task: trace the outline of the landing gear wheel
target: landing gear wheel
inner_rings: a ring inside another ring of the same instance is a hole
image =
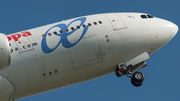
[[[142,85],[143,83],[144,78],[144,74],[141,72],[138,71],[136,72],[132,75],[131,82],[135,87],[138,87]]]
[[[143,84],[143,80],[142,82],[137,82],[133,80],[135,79],[131,79],[132,86],[133,84],[135,87],[139,87],[140,86]]]
[[[135,72],[132,76],[133,81],[138,82],[142,82],[144,79],[144,74],[142,72],[136,71],[138,72]]]

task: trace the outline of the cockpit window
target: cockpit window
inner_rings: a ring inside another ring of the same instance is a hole
[[[141,15],[141,19],[142,18],[144,19],[148,17],[145,15]]]
[[[150,15],[141,15],[141,18],[144,19],[150,18],[154,18],[154,16]]]
[[[155,18],[151,15],[147,15],[149,19],[150,18]]]

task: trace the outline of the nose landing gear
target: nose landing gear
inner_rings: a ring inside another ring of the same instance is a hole
[[[134,66],[130,66],[124,69],[121,69],[125,67],[120,67],[118,66],[115,72],[115,74],[119,77],[125,75],[127,75],[127,77],[131,78],[131,82],[133,86],[138,87],[142,85],[145,77],[143,73],[138,71],[137,71],[136,70],[140,69],[141,68],[146,66],[147,64],[144,62],[143,62],[139,64]],[[133,71],[134,72],[134,73],[132,74]]]
[[[128,60],[124,62],[119,63],[117,66],[116,70],[115,71],[115,75],[116,73],[117,77],[122,77],[120,76],[126,75],[131,78],[131,83],[136,87],[138,87],[142,85],[143,83],[144,78],[144,74],[141,72],[134,72],[136,71],[142,68],[147,66],[147,65],[144,61],[150,58],[148,53],[146,52],[143,53]],[[132,74],[133,71],[134,73]]]

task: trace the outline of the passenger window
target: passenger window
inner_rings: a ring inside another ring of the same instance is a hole
[[[70,30],[66,29],[64,30],[67,32]]]
[[[44,34],[41,36],[44,38],[47,36]]]
[[[101,20],[100,22],[99,20],[99,24],[102,24]]]
[[[141,19],[142,18],[144,19],[148,17],[145,15],[141,15]]]
[[[88,23],[89,26],[91,26],[91,23]]]
[[[95,23],[94,21],[94,25],[97,25],[96,21]]]
[[[150,18],[155,18],[151,15],[147,15],[149,19]]]
[[[57,33],[58,32],[54,32],[55,36]]]
[[[83,23],[83,27],[86,27],[85,23],[84,25]]]
[[[71,30],[74,30],[74,27],[71,27]]]
[[[51,36],[51,33],[48,33],[48,36]]]
[[[80,29],[80,26],[77,26],[78,29]]]
[[[63,33],[63,31],[61,30],[58,32]]]

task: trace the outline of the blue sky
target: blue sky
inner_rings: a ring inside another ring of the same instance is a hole
[[[137,88],[131,85],[130,79],[125,76],[118,79],[114,73],[94,80],[92,80],[84,83],[78,84],[64,88],[29,97],[18,100],[19,101],[160,101],[158,100],[168,101],[179,100],[180,96],[180,74],[179,76],[180,67],[178,63],[180,63],[179,55],[180,49],[179,45],[180,41],[180,32],[167,45],[152,55],[150,59],[146,61],[148,66],[140,70],[142,72],[145,74],[145,78],[144,83],[141,87]],[[179,3],[180,5],[180,0],[116,0],[0,0],[0,32],[2,33],[9,34],[41,26],[59,21],[81,16],[86,15],[101,13],[120,12],[139,12],[148,13],[157,17],[165,19],[171,21],[180,26],[180,14],[179,12],[180,8]]]

